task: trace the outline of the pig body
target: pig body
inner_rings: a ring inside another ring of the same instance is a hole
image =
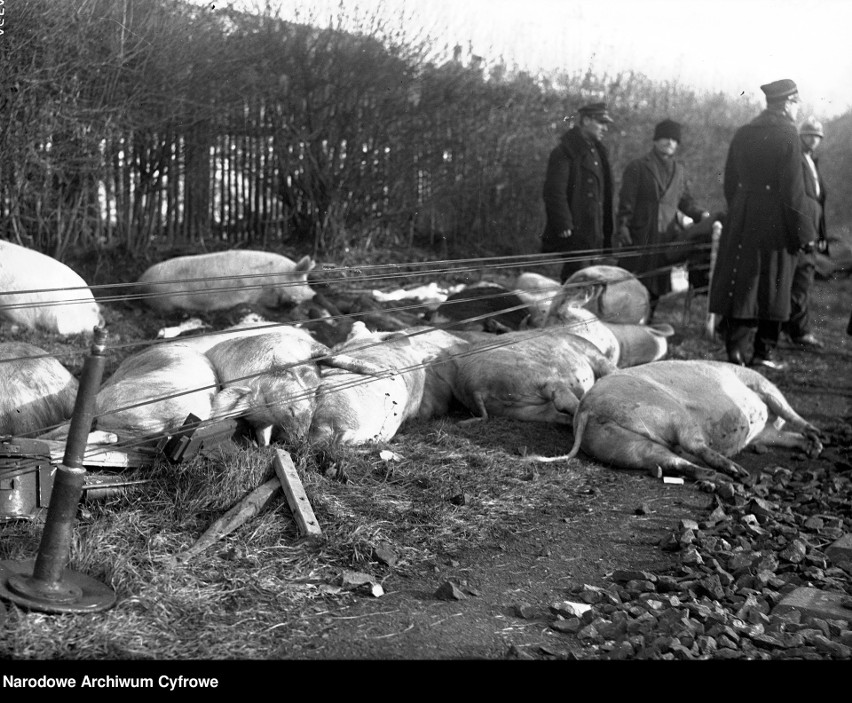
[[[512,417],[524,421],[570,423],[581,397],[600,378],[617,370],[595,345],[560,326],[543,330],[518,331],[495,336],[493,340],[473,342],[465,353],[450,359],[454,370],[452,377],[456,397],[483,420],[491,415]]]
[[[36,251],[0,239],[0,318],[29,329],[39,329],[65,336],[77,334],[92,335],[94,328],[104,324],[100,309],[86,283],[76,272],[56,259]]]
[[[189,414],[197,416],[200,420],[217,419],[240,414],[247,409],[246,388],[228,388],[219,392],[219,380],[212,364],[204,354],[190,347],[174,343],[153,346],[124,360],[99,390],[95,405],[98,430],[115,433],[119,440],[149,438],[154,439],[174,433],[181,427]]]
[[[484,283],[470,286],[448,296],[447,300],[439,306],[430,319],[433,324],[447,325],[453,330],[460,329],[499,332],[520,329],[529,314],[526,304],[516,292],[508,290],[496,284]]]
[[[590,296],[584,306],[605,322],[637,324],[643,324],[650,319],[650,296],[645,286],[631,272],[616,266],[596,265],[587,267],[576,272],[567,279],[563,287],[563,295],[553,300],[551,311],[566,303],[565,298],[572,298],[585,287],[597,285],[604,288],[598,296]]]
[[[563,286],[555,279],[532,272],[523,272],[517,278],[515,284],[516,288],[515,292],[528,307],[529,311],[529,320],[528,325],[532,327],[543,327],[553,301]]]
[[[206,350],[205,354],[210,360],[221,381],[226,387],[236,386],[250,390],[250,395],[242,400],[250,406],[244,417],[254,427],[259,445],[265,446],[270,443],[273,431],[283,432],[288,438],[299,441],[306,438],[314,412],[320,379],[319,365],[341,369],[356,374],[378,376],[388,375],[386,368],[362,359],[351,357],[342,350],[334,352],[314,339],[307,331],[289,326],[277,326],[261,325],[258,329],[265,329],[265,333],[253,334],[256,328],[252,326],[234,330],[236,337],[225,340]]]
[[[315,263],[308,255],[296,262],[284,256],[270,252],[253,250],[235,250],[178,257],[161,262],[148,268],[139,279],[140,291],[149,297],[145,299],[147,304],[161,312],[180,310],[191,311],[209,311],[229,309],[242,304],[275,308],[287,303],[299,303],[312,299],[314,292],[307,283],[307,273],[315,267]]]
[[[205,352],[225,386],[237,385],[252,390],[248,400],[250,407],[244,418],[255,428],[259,445],[265,446],[270,443],[273,431],[277,428],[292,439],[301,440],[306,437],[313,415],[320,378],[318,366],[311,358],[315,353],[317,344],[306,332],[294,328],[284,327],[276,331],[224,340]]]
[[[412,348],[411,353],[418,363],[423,364],[425,377],[423,396],[416,415],[421,419],[427,419],[448,414],[454,396],[452,375],[454,371],[450,360],[469,348],[470,342],[455,334],[442,330],[425,327],[416,327],[406,330]],[[483,332],[478,334],[493,336]]]
[[[667,338],[674,335],[674,330],[667,322],[648,325],[603,322],[587,308],[564,306],[559,309],[558,321],[550,317],[550,324],[564,326],[573,333],[594,343],[609,360],[620,368],[630,367],[662,359],[668,351]]]
[[[631,312],[630,307],[633,293],[628,291],[624,299],[614,298],[604,305],[600,302],[603,297],[611,294],[608,282],[595,281],[581,286],[572,287],[566,284],[556,295],[544,321],[544,327],[564,326],[574,333],[593,342],[609,360],[621,368],[639,365],[664,358],[668,350],[667,338],[674,335],[674,330],[667,322],[651,325],[603,320],[593,310],[608,310],[610,317],[615,318],[637,316],[640,312],[639,308]],[[614,312],[612,306],[616,306],[620,312]]]
[[[373,377],[333,368],[322,369],[320,388],[309,435],[311,442],[320,444],[334,442],[349,445],[357,445],[391,439],[405,421],[419,414],[423,397],[426,375],[422,362],[422,351],[418,351],[405,334],[390,332],[367,332],[362,323],[355,323],[350,339],[334,348],[335,353],[343,352],[357,359],[393,370],[393,376]]]
[[[580,450],[600,461],[620,468],[668,471],[696,478],[712,476],[713,472],[698,464],[702,462],[711,469],[735,476],[747,475],[746,471],[730,459],[750,444],[799,448],[814,458],[822,449],[818,430],[795,412],[775,385],[753,369],[716,361],[666,360],[622,370],[598,381],[581,400],[574,418],[574,444],[569,455],[549,460],[572,459]]]
[[[31,344],[19,342],[0,343],[0,435],[10,435],[24,437],[34,437],[71,418],[74,408],[78,385],[77,379],[56,359],[48,356],[46,351]]]

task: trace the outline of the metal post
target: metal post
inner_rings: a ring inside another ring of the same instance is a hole
[[[96,327],[92,344],[81,375],[63,461],[56,469],[52,492],[38,554],[34,562],[0,562],[0,596],[28,608],[49,612],[98,612],[112,607],[116,599],[114,591],[105,585],[84,575],[65,569],[69,558],[77,507],[82,495],[86,472],[83,466],[83,458],[94,415],[95,400],[104,369],[106,333],[104,328]]]

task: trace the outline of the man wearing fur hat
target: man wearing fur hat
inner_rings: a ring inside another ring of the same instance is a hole
[[[604,249],[610,249],[613,229],[613,189],[611,168],[607,151],[602,139],[612,121],[605,102],[587,104],[578,110],[578,122],[562,135],[560,142],[550,153],[543,190],[546,218],[546,227],[541,239],[543,253],[562,252],[567,254],[561,272],[561,282],[565,281],[571,274],[589,265],[601,262]]]
[[[791,79],[783,79],[760,86],[766,97],[766,109],[756,118],[736,131],[729,148],[724,174],[724,192],[728,207],[727,225],[721,235],[708,306],[709,312],[724,316],[726,320],[725,341],[728,361],[781,371],[786,365],[775,357],[781,325],[789,319],[791,287],[799,250],[813,248],[817,239],[816,203],[806,196],[800,140],[795,124],[799,106],[798,88]]]
[[[812,349],[821,349],[824,345],[811,331],[808,303],[809,291],[813,283],[815,270],[815,256],[813,251],[800,250],[791,288],[791,312],[789,320],[784,324],[784,330],[795,344]],[[817,240],[816,248],[823,253],[827,252],[826,228],[824,210],[826,193],[825,186],[818,169],[818,160],[814,154],[824,136],[823,125],[814,117],[809,117],[801,126],[799,130],[803,155],[803,169],[806,195],[818,205]]]
[[[682,137],[682,126],[669,118],[656,124],[653,136],[653,146],[648,154],[629,163],[623,172],[616,219],[617,225],[614,247],[624,251],[617,253],[618,265],[636,274],[649,291],[652,315],[659,297],[671,291],[671,267],[667,262],[667,244],[675,239],[684,224],[709,217],[709,213],[696,205],[690,193],[685,169],[682,163],[674,158]]]

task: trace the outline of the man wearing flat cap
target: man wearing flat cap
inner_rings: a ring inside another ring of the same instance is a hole
[[[549,157],[543,192],[546,216],[546,226],[542,239],[542,251],[546,253],[557,252],[572,253],[563,264],[560,276],[562,283],[573,273],[587,266],[600,262],[604,249],[610,249],[613,230],[613,185],[611,168],[607,150],[601,140],[612,121],[605,102],[587,104],[579,109],[577,123],[562,135],[560,142],[552,151]]]
[[[653,144],[650,153],[627,164],[622,177],[616,220],[617,228],[614,240],[618,265],[636,274],[649,291],[652,315],[661,296],[671,291],[671,269],[667,245],[677,237],[677,233],[688,223],[709,217],[710,213],[697,206],[689,191],[685,166],[674,157],[682,138],[682,124],[667,118],[656,125],[653,135]]]
[[[800,139],[795,124],[799,105],[798,88],[791,79],[783,79],[760,86],[766,97],[766,109],[752,121],[737,130],[730,145],[724,172],[724,192],[728,207],[727,225],[721,234],[709,301],[709,311],[726,317],[725,341],[728,361],[773,370],[782,370],[786,365],[775,357],[781,326],[791,315],[791,287],[799,250],[813,247],[817,237],[815,205],[805,192]]]
[[[815,268],[815,251],[800,250],[791,288],[791,312],[789,320],[783,325],[783,329],[794,344],[811,349],[820,349],[825,345],[812,333],[809,309],[809,292],[814,280]],[[803,122],[799,129],[803,155],[803,171],[806,195],[815,205],[818,215],[816,249],[823,253],[827,253],[827,234],[824,210],[826,195],[826,188],[818,168],[818,159],[814,153],[825,135],[823,125],[814,117],[810,117]]]

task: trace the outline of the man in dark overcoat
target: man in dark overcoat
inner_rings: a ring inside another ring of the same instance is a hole
[[[558,252],[573,253],[563,265],[561,272],[561,282],[565,281],[571,274],[589,265],[602,262],[603,250],[611,248],[613,228],[613,179],[607,150],[602,139],[612,121],[605,102],[588,104],[579,109],[577,123],[562,135],[559,145],[554,148],[549,157],[543,190],[546,218],[546,226],[542,238],[542,252],[547,253]]]
[[[671,268],[666,245],[676,239],[685,222],[684,215],[694,222],[709,217],[709,212],[697,206],[690,192],[684,165],[674,157],[682,138],[682,125],[667,118],[656,125],[653,136],[653,146],[649,153],[628,163],[623,173],[616,216],[617,228],[614,240],[614,248],[625,250],[618,255],[618,265],[636,274],[649,291],[652,314],[660,297],[671,291]]]
[[[760,86],[767,100],[767,108],[750,123],[738,129],[730,145],[724,173],[724,192],[728,207],[727,227],[722,231],[710,294],[709,311],[726,317],[725,339],[728,361],[742,365],[746,363],[753,336],[753,354],[748,364],[781,371],[785,365],[775,358],[781,324],[789,318],[791,285],[799,250],[803,247],[813,247],[817,236],[813,203],[805,194],[800,139],[794,123],[798,113],[799,99],[797,85],[789,78]]]
[[[806,348],[819,349],[825,345],[812,333],[809,306],[809,291],[813,284],[815,272],[815,255],[813,251],[799,250],[791,291],[791,312],[789,320],[784,324],[783,329],[794,343]],[[819,170],[818,159],[815,154],[816,150],[824,136],[823,126],[816,118],[810,117],[800,126],[799,131],[803,155],[803,171],[806,196],[817,204],[818,212],[816,249],[825,254],[828,250],[825,214],[826,187]]]

